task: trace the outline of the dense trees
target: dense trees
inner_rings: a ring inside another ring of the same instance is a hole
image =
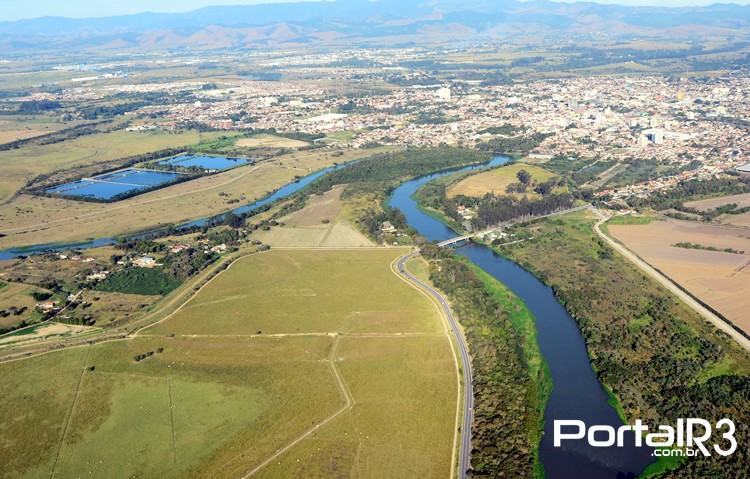
[[[474,377],[475,404],[472,437],[472,477],[533,477],[536,451],[543,407],[536,383],[531,378],[521,345],[524,341],[509,319],[508,312],[492,295],[470,267],[450,251],[426,244],[421,253],[430,261],[430,280],[447,295],[465,331],[471,352]]]
[[[738,426],[736,436],[739,444],[748,444],[750,437],[750,373],[750,356],[720,332],[610,249],[595,236],[588,220],[570,218],[545,221],[535,232],[534,240],[505,247],[500,251],[523,265],[553,287],[558,297],[577,322],[584,336],[592,362],[600,378],[616,395],[629,419],[640,418],[650,424],[673,424],[677,418],[698,417],[712,421],[729,416]],[[750,459],[747,448],[739,448],[734,455],[725,459],[719,456],[691,458],[663,476],[672,478],[693,477],[734,478],[750,476]]]

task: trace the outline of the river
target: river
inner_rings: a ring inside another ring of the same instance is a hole
[[[584,441],[567,441],[561,449],[553,447],[553,420],[558,419],[581,419],[588,425],[610,425],[616,428],[622,424],[614,409],[608,403],[608,396],[591,367],[583,339],[575,322],[557,300],[552,290],[527,271],[484,246],[469,244],[456,250],[503,283],[523,301],[536,318],[537,335],[541,352],[549,367],[553,388],[544,413],[545,427],[540,450],[540,458],[548,478],[600,479],[633,477],[654,461],[648,448],[623,447],[593,448]],[[510,160],[505,157],[496,157],[489,163],[435,173],[403,183],[393,192],[389,201],[390,206],[401,210],[410,225],[429,240],[440,241],[458,235],[443,223],[420,210],[412,196],[425,183],[448,174],[500,166]],[[300,190],[332,170],[347,166],[343,164],[321,170],[286,185],[261,199],[233,210],[235,214],[250,213]],[[42,244],[28,247],[0,250],[0,260],[47,251],[91,248],[114,244],[117,240],[105,237],[76,243]],[[201,226],[221,216],[203,218],[181,224],[177,228]],[[625,444],[633,444],[632,433],[627,433]]]
[[[0,250],[0,260],[5,260],[51,251],[64,251],[74,249],[86,249],[106,246],[118,243],[117,239],[112,237],[102,237],[89,240],[74,242],[48,243],[34,245],[30,246],[9,248]],[[307,186],[330,171],[347,166],[352,163],[346,163],[319,170],[295,181],[287,184],[260,199],[248,204],[235,208],[232,212],[238,215],[251,213],[260,209],[281,199],[288,197]],[[176,225],[176,229],[187,229],[195,227],[200,227],[214,221],[220,220],[226,213],[219,215],[201,218]],[[147,236],[162,230],[153,230],[129,236],[134,238]]]
[[[545,470],[546,477],[552,479],[598,479],[635,477],[653,460],[651,448],[634,448],[632,431],[625,434],[625,447],[594,448],[584,440],[565,441],[560,448],[553,447],[553,423],[555,419],[580,419],[588,425],[609,425],[615,428],[623,425],[615,410],[608,402],[608,396],[591,367],[584,340],[575,322],[558,300],[551,289],[526,270],[482,245],[469,244],[456,249],[457,253],[462,255],[504,284],[524,302],[536,319],[537,336],[541,352],[549,367],[553,388],[544,413],[545,426],[540,449],[540,460]],[[457,170],[436,173],[404,183],[394,190],[389,201],[390,206],[398,209],[404,214],[409,225],[430,241],[441,241],[458,235],[441,221],[419,209],[412,195],[424,184]],[[464,168],[459,172],[499,166],[507,162],[509,158],[497,157],[486,165]],[[596,439],[604,439],[599,434]]]

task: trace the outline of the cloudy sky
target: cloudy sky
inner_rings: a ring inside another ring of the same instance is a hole
[[[0,0],[0,20],[13,20],[43,16],[61,16],[81,18],[138,13],[147,11],[154,12],[184,12],[211,5],[230,5],[279,2],[288,0],[140,0],[101,0],[97,1],[87,0]],[[635,5],[651,5],[672,6],[703,5],[717,2],[719,0],[594,0],[603,3],[613,3]],[[727,3],[749,4],[750,0],[720,0]]]

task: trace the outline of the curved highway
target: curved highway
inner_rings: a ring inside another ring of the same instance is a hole
[[[455,337],[460,356],[463,374],[464,406],[461,427],[461,434],[458,455],[458,475],[459,479],[465,479],[470,466],[471,442],[471,429],[473,421],[474,398],[473,389],[473,376],[470,357],[468,351],[468,347],[450,307],[447,302],[439,292],[414,276],[405,269],[405,263],[411,258],[417,256],[419,252],[413,252],[400,258],[397,263],[397,272],[410,282],[435,298],[440,305]]]

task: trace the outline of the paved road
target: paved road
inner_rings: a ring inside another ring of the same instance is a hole
[[[471,443],[471,428],[473,421],[474,402],[473,385],[473,375],[468,347],[450,307],[447,302],[439,292],[414,276],[405,269],[405,262],[419,253],[414,252],[400,258],[397,263],[397,271],[409,281],[435,298],[441,306],[450,326],[451,330],[455,337],[460,356],[463,374],[464,404],[458,460],[458,479],[465,479],[470,465]]]
[[[613,239],[600,230],[600,226],[610,218],[598,209],[592,207],[592,210],[599,216],[600,220],[595,224],[594,229],[597,235],[606,242],[613,248],[633,263],[640,269],[678,297],[691,308],[718,328],[726,333],[746,349],[750,351],[750,341],[720,317],[702,305],[691,296],[675,284],[669,277],[665,276],[624,246]]]

